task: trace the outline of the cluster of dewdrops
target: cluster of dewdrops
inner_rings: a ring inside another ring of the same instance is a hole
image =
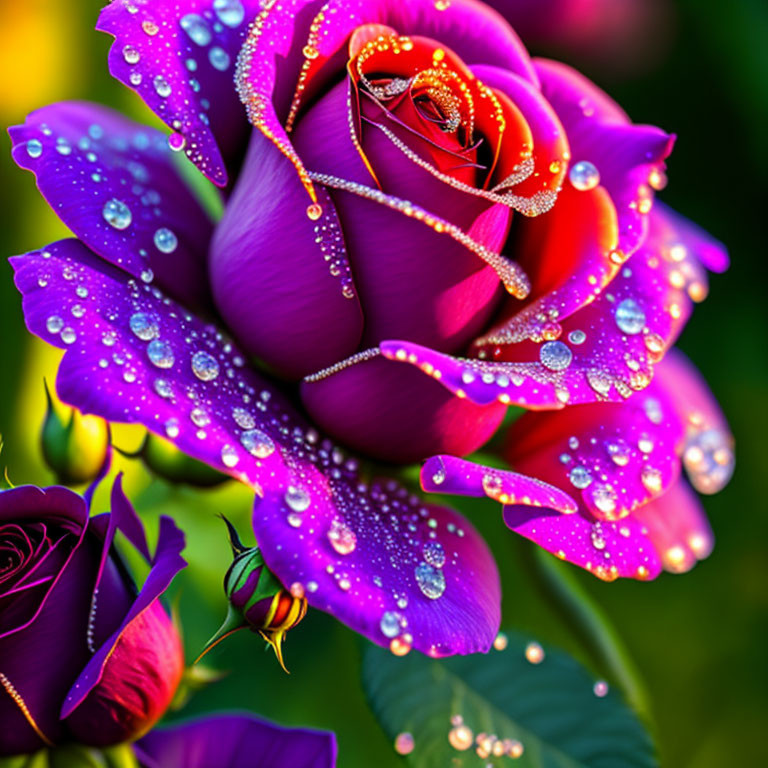
[[[482,759],[507,757],[513,759],[520,758],[524,752],[524,744],[516,738],[502,737],[484,732],[474,733],[473,729],[466,723],[463,714],[453,714],[449,719],[450,728],[447,733],[447,739],[451,747],[457,751],[464,752],[474,747],[475,753]],[[407,755],[414,751],[417,745],[412,733],[404,731],[395,736],[394,749],[398,754]],[[545,651],[537,641],[531,641],[525,646],[524,655],[527,661],[533,665],[542,664],[546,657]],[[603,680],[597,680],[592,687],[593,694],[599,698],[604,698],[609,693],[609,684]],[[501,652],[508,648],[508,637],[501,631],[495,639],[493,645],[495,650]],[[494,763],[488,763],[488,768],[493,768]]]

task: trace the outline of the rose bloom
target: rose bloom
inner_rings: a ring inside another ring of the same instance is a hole
[[[94,746],[108,746],[145,734],[167,709],[179,683],[184,665],[180,637],[158,598],[185,563],[180,554],[185,538],[168,517],[161,520],[160,536],[154,558],[150,558],[142,525],[122,492],[119,478],[112,489],[112,512],[89,518],[88,501],[63,487],[22,486],[0,492],[0,686],[0,756],[33,752],[42,747],[73,741]],[[119,530],[151,564],[144,587],[138,592],[112,542]]]
[[[288,590],[400,655],[413,648],[435,656],[488,650],[499,628],[500,588],[496,566],[484,541],[460,514],[360,468],[358,456],[395,466],[426,459],[424,490],[485,495],[503,504],[506,525],[603,578],[653,578],[664,565],[680,571],[711,549],[711,531],[679,472],[683,459],[698,489],[713,493],[727,481],[733,465],[731,437],[707,390],[677,358],[655,370],[707,288],[706,269],[723,271],[728,261],[722,246],[655,200],[675,137],[658,128],[636,124],[603,92],[565,64],[532,58],[501,14],[476,0],[166,1],[118,0],[102,11],[98,27],[115,37],[108,66],[173,129],[169,137],[94,104],[67,103],[44,107],[11,131],[16,162],[35,173],[40,190],[76,236],[13,260],[29,330],[65,351],[56,383],[61,399],[109,420],[140,423],[174,442],[182,451],[252,486],[256,495],[252,526],[266,564]],[[502,472],[463,460],[495,434],[510,405],[531,411],[513,427],[505,458],[526,474]],[[182,153],[218,188],[219,219],[205,213],[212,187],[186,186]]]

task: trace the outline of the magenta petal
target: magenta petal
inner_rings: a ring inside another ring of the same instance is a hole
[[[272,768],[334,768],[336,761],[337,748],[334,734],[329,732],[281,727],[250,714],[233,714],[209,716],[154,729],[134,746],[143,768]]]
[[[647,528],[649,537],[661,558],[665,570],[675,573],[681,573],[690,570],[698,561],[707,557],[711,552],[714,545],[714,536],[701,504],[685,482],[681,480],[672,486],[664,495],[637,511],[634,517]]]
[[[430,459],[422,470],[422,485],[428,491],[489,498],[502,503],[504,519],[507,526],[561,558],[580,566],[606,580],[624,577],[643,579],[655,578],[660,571],[660,561],[643,525],[631,517],[617,522],[598,520],[583,509],[575,515],[576,502],[567,494],[534,478],[478,465],[448,457],[441,456]]]
[[[538,59],[534,65],[541,80],[543,92],[556,111],[566,130],[571,148],[572,162],[589,161],[596,166],[600,174],[600,183],[608,190],[615,205],[619,220],[619,248],[627,256],[634,252],[643,241],[647,228],[647,214],[652,203],[653,191],[648,185],[652,172],[663,173],[665,160],[672,150],[674,138],[657,127],[632,124],[622,110],[608,96],[582,75],[566,65],[548,60]]]
[[[554,486],[532,477],[504,470],[493,469],[451,456],[434,456],[425,463],[421,471],[421,485],[425,491],[433,493],[446,493],[467,496],[486,496],[505,505],[544,507],[566,514],[574,514],[579,507],[571,496]]]
[[[636,394],[624,403],[587,405],[567,408],[559,412],[527,413],[511,426],[508,436],[505,457],[515,469],[542,479],[572,493],[579,493],[583,504],[595,517],[608,520],[622,518],[662,493],[678,479],[680,469],[679,454],[684,432],[679,415],[664,388],[654,382],[645,392]]]
[[[212,230],[212,224],[175,169],[167,143],[160,132],[129,120],[113,111],[95,104],[66,102],[41,108],[27,117],[26,124],[10,128],[14,161],[35,174],[40,191],[63,222],[87,245],[106,260],[138,278],[151,279],[152,274],[165,290],[191,306],[199,306],[207,300],[206,253]]]
[[[439,508],[431,513],[396,483],[374,490],[361,484],[355,462],[347,462],[342,452],[310,430],[277,390],[245,366],[236,349],[214,329],[189,315],[154,288],[140,284],[102,262],[77,241],[61,241],[40,252],[13,259],[28,328],[48,342],[67,349],[59,369],[58,388],[63,400],[112,420],[139,423],[166,436],[185,452],[252,485],[263,498],[255,510],[254,531],[267,563],[284,584],[303,583],[309,604],[329,612],[381,645],[394,639],[423,651],[444,654],[488,650],[498,629],[500,594],[495,564],[483,541],[456,512]],[[380,627],[384,612],[400,612],[407,622],[407,632],[395,617],[404,637],[386,635]],[[78,284],[90,288],[83,315],[72,314]],[[100,661],[96,658],[81,686],[97,679]],[[444,573],[440,568],[437,547],[428,544],[435,539],[445,551]],[[474,591],[479,583],[483,598],[479,601]]]
[[[323,215],[314,222],[306,215],[307,197],[290,162],[261,134],[254,132],[246,161],[224,216],[217,228],[211,250],[211,278],[214,295],[219,310],[245,350],[258,357],[288,378],[297,378],[330,365],[355,352],[363,332],[363,317],[346,254],[344,237],[332,202],[323,189],[317,190],[322,199]]]
[[[301,392],[302,402],[315,423],[333,437],[363,453],[393,462],[404,463],[419,461],[432,454],[446,452],[465,455],[476,450],[491,437],[503,418],[505,409],[499,403],[483,406],[456,397],[438,384],[407,366],[378,356],[356,362],[324,376],[310,377],[302,383]]]
[[[219,12],[212,12],[212,0],[158,0],[152,3],[135,3],[130,0],[116,0],[102,10],[96,29],[116,37],[109,54],[109,71],[115,78],[138,93],[152,110],[177,133],[172,139],[177,147],[184,145],[186,154],[208,178],[220,186],[225,186],[228,177],[225,165],[234,161],[244,149],[249,127],[233,84],[235,62],[250,23],[261,8],[260,0],[242,0],[221,4]]]

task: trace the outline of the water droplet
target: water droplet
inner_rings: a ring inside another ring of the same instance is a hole
[[[569,173],[569,179],[574,188],[580,191],[587,191],[596,187],[600,182],[600,173],[594,164],[588,161],[579,161],[571,166]]]
[[[132,219],[132,215],[130,210],[126,204],[120,200],[113,198],[104,205],[102,213],[105,220],[109,224],[116,229],[123,230],[130,226]]]
[[[506,634],[502,632],[499,632],[494,640],[493,645],[494,649],[498,651],[504,651],[508,646],[508,638]]]
[[[424,546],[422,552],[422,556],[427,563],[437,568],[442,568],[446,561],[446,555],[443,547],[438,541],[430,540]]]
[[[534,641],[527,644],[525,651],[525,656],[527,661],[532,664],[539,664],[545,659],[545,653],[542,647],[539,643]]]
[[[415,579],[422,593],[430,599],[437,599],[441,597],[445,591],[446,585],[445,577],[442,571],[425,562],[423,562],[416,566],[414,573]]]
[[[186,145],[186,139],[181,133],[177,132],[172,132],[168,137],[168,143],[169,147],[172,151],[177,152],[182,151]]]
[[[232,415],[237,425],[243,429],[252,429],[256,423],[253,415],[243,408],[235,407],[232,412]]]
[[[413,751],[415,744],[412,734],[403,731],[396,736],[394,744],[394,748],[397,753],[401,755],[408,755]]]
[[[308,206],[307,211],[307,215],[310,219],[314,221],[319,219],[322,215],[322,208],[319,204],[315,203]]]
[[[301,513],[307,510],[311,503],[311,499],[308,493],[304,490],[295,486],[289,485],[286,491],[284,498],[286,503],[294,512]]]
[[[543,344],[540,348],[540,362],[547,368],[554,371],[561,371],[566,369],[571,364],[572,358],[572,353],[566,344],[560,341],[550,341]]]
[[[616,323],[620,330],[629,335],[635,335],[641,332],[645,324],[646,320],[645,315],[642,309],[636,301],[632,299],[625,299],[617,305],[614,316]]]
[[[219,71],[226,71],[230,65],[230,56],[222,47],[214,46],[209,51],[208,57],[212,66]]]
[[[164,227],[157,230],[154,235],[154,243],[158,250],[164,253],[169,254],[176,250],[178,244],[178,240],[174,232],[167,228]]]
[[[133,86],[137,86],[141,84],[143,78],[141,72],[132,72],[129,76],[129,80]]]
[[[690,481],[697,491],[707,494],[712,494],[722,489],[729,482],[735,467],[735,459],[732,447],[732,437],[726,432],[716,428],[694,431],[687,439],[683,454],[683,462]]]
[[[594,683],[593,689],[594,695],[600,698],[604,697],[608,694],[609,690],[609,686],[607,682],[601,680]]]
[[[172,397],[173,394],[171,386],[169,382],[163,379],[156,379],[153,384],[156,393],[160,396],[166,399]]]
[[[432,480],[435,485],[441,485],[446,479],[446,471],[444,463],[442,459],[439,456],[436,460],[437,462],[437,466],[432,476]]]
[[[168,438],[175,439],[179,434],[179,424],[177,419],[172,418],[165,422],[165,431]]]
[[[145,313],[141,312],[131,315],[129,322],[129,326],[132,332],[140,339],[145,341],[149,341],[153,339],[158,335],[159,331],[158,325],[155,319]]]
[[[162,75],[157,75],[153,80],[154,87],[157,94],[163,98],[166,98],[171,95],[172,91],[171,87],[166,80]]]
[[[593,479],[589,471],[586,467],[579,465],[571,469],[568,476],[571,483],[577,488],[582,490],[588,487],[592,483]]]
[[[385,611],[382,615],[379,626],[381,631],[384,636],[390,639],[399,636],[406,624],[403,616],[397,612],[393,611]]]
[[[72,149],[67,140],[62,137],[58,137],[56,144],[56,149],[58,153],[64,156],[71,154]]]
[[[205,409],[200,407],[195,407],[190,413],[190,418],[195,425],[199,427],[207,426],[210,422],[210,417]]]
[[[391,653],[396,656],[401,657],[407,655],[411,649],[411,645],[404,637],[396,637],[391,640],[389,647]]]
[[[210,381],[216,379],[220,371],[220,366],[216,359],[208,353],[203,351],[199,351],[194,353],[191,360],[191,365],[193,372],[197,378],[203,381]]]
[[[569,333],[568,338],[572,344],[577,346],[583,344],[586,339],[586,333],[581,330],[574,330]]]
[[[275,450],[275,444],[271,437],[263,431],[256,429],[251,429],[242,433],[240,440],[242,445],[250,453],[258,458],[266,458],[272,454]],[[250,423],[253,423],[252,418]]]
[[[646,465],[641,472],[641,480],[645,488],[652,493],[659,493],[662,488],[662,476],[660,470]]]
[[[149,343],[147,350],[147,354],[150,360],[156,367],[166,369],[173,366],[175,359],[172,347],[169,342],[159,339],[155,339]]]
[[[449,732],[448,739],[451,746],[458,751],[466,751],[474,744],[474,735],[472,730],[467,726],[463,724],[453,727]]]
[[[357,543],[357,538],[355,533],[342,520],[334,519],[327,533],[327,537],[335,551],[341,555],[347,555],[354,551]]]
[[[142,22],[142,28],[145,33],[150,36],[153,36],[157,34],[159,30],[158,26],[152,21],[147,19]]]
[[[221,452],[221,459],[224,465],[229,468],[235,467],[239,461],[239,457],[235,448],[228,444],[222,447]]]
[[[224,24],[229,27],[234,28],[238,26],[243,22],[245,15],[245,10],[240,0],[215,0],[213,7],[217,17]]]
[[[205,19],[197,14],[191,13],[181,18],[180,25],[194,43],[200,46],[206,46],[211,42],[212,34],[209,26]]]
[[[37,139],[31,139],[27,141],[26,147],[28,155],[32,158],[39,158],[42,154],[43,150],[43,146],[41,142]]]
[[[610,486],[601,484],[594,487],[592,494],[592,499],[594,504],[597,509],[607,515],[614,513],[616,509],[616,504],[617,498],[616,494]]]
[[[46,327],[49,332],[54,334],[58,334],[63,327],[64,323],[61,317],[56,315],[48,316],[46,323]]]
[[[620,439],[609,441],[606,444],[606,449],[613,462],[618,466],[626,466],[630,459],[630,452],[629,447],[626,442]]]
[[[77,338],[76,332],[70,327],[65,327],[61,332],[60,336],[62,340],[65,343],[69,345],[75,342]]]
[[[126,45],[123,49],[123,56],[125,60],[128,64],[135,64],[139,62],[140,58],[140,54],[134,47],[130,45]]]

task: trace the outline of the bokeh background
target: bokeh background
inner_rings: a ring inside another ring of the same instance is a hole
[[[620,631],[651,693],[663,766],[768,766],[768,557],[766,552],[768,527],[768,301],[766,297],[765,185],[768,172],[768,4],[763,0],[638,0],[652,15],[631,17],[629,36],[601,30],[604,46],[593,37],[560,35],[554,43],[532,42],[531,50],[574,63],[617,98],[636,121],[656,124],[679,135],[662,198],[728,244],[734,264],[728,274],[714,279],[710,297],[695,314],[680,343],[705,374],[728,415],[737,440],[737,472],[729,488],[705,502],[718,538],[714,554],[687,576],[663,576],[650,585],[624,581],[607,585],[580,571],[575,575]],[[401,762],[368,710],[358,677],[362,641],[328,616],[314,612],[288,637],[286,656],[292,675],[285,676],[257,637],[241,632],[210,654],[209,663],[232,674],[195,695],[180,716],[221,707],[245,707],[282,722],[330,728],[339,734],[342,768],[399,766]],[[105,57],[111,39],[93,31],[100,0],[0,0],[0,124],[22,123],[26,113],[48,102],[67,99],[93,99],[157,125],[135,96],[108,76]],[[223,528],[215,513],[226,512],[247,533],[252,494],[232,482],[202,493],[153,480],[136,461],[120,460],[131,493],[150,526],[160,513],[172,514],[187,532],[190,566],[173,587],[180,606],[188,658],[193,658],[224,615],[221,577],[230,559]],[[5,444],[0,460],[15,483],[46,484],[53,479],[42,463],[37,439],[45,405],[42,378],[53,379],[58,354],[26,333],[8,265],[0,260],[0,428]],[[557,644],[584,655],[558,614],[541,601],[522,565],[525,544],[508,534],[493,503],[466,504],[466,511],[492,544],[503,574],[504,623],[521,629],[544,644]],[[7,135],[0,138],[0,251],[8,256],[38,247],[68,234],[36,192],[33,176],[12,166]],[[120,428],[115,442],[130,450],[141,440],[140,430]],[[600,4],[617,9],[633,0],[605,0]],[[103,491],[96,503],[107,506]]]

